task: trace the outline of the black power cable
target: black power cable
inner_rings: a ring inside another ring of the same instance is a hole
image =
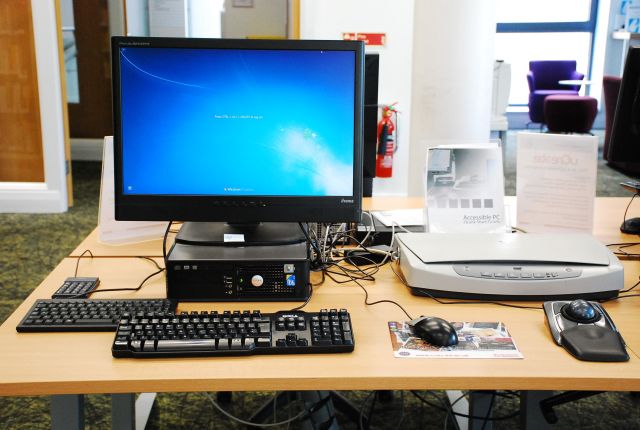
[[[92,259],[94,257],[91,251],[92,250],[86,249],[77,257],[74,274],[74,277],[77,277],[79,265],[79,263],[81,259],[85,254],[89,254]]]

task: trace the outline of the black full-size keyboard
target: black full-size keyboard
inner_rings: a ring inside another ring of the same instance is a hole
[[[176,314],[162,314],[150,313],[128,317],[120,320],[112,348],[113,357],[146,357],[150,358],[169,357],[185,357],[272,354],[298,354],[351,352],[354,348],[354,339],[350,316],[346,309],[324,309],[319,312],[289,311],[282,311],[274,313],[262,313],[258,311],[193,312]]]
[[[169,314],[175,312],[177,301],[163,299],[38,299],[15,329],[19,332],[57,332],[80,331],[115,331],[121,318],[132,318],[138,315],[142,315],[152,312],[159,314],[165,313]]]

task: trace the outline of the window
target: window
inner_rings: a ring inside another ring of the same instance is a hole
[[[495,44],[495,57],[511,64],[512,74],[509,104],[514,107],[527,105],[529,92],[525,75],[529,69],[529,60],[577,60],[577,71],[584,73],[587,78],[591,75],[593,36],[595,31],[597,4],[599,0],[539,0],[535,1],[521,0],[497,0],[497,32]]]

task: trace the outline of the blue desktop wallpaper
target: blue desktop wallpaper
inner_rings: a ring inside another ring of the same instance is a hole
[[[140,48],[121,48],[121,98],[123,165],[123,193],[128,194],[273,196],[350,196],[353,192],[354,136],[354,87],[355,53],[350,51],[313,51]]]

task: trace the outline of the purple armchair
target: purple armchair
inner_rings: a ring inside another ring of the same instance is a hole
[[[561,80],[581,80],[585,75],[576,71],[576,61],[530,61],[529,65],[530,70],[527,75],[527,78],[530,92],[529,97],[529,115],[531,122],[538,123],[544,123],[544,99],[549,95],[555,94],[566,95],[577,95],[581,85],[574,86],[564,85],[557,83]]]

